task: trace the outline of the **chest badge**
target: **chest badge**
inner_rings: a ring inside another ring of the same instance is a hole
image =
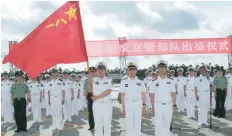
[[[128,87],[128,84],[125,84],[125,87]]]
[[[167,84],[171,84],[171,82],[167,82]]]
[[[58,83],[58,85],[61,85],[61,83]],[[63,82],[63,84],[64,84],[64,83]]]
[[[95,84],[99,85],[99,83],[100,82],[96,81]]]
[[[159,86],[159,83],[156,83],[156,86]]]
[[[141,83],[136,83],[137,86],[141,86]]]
[[[108,84],[108,82],[104,82],[103,84]]]

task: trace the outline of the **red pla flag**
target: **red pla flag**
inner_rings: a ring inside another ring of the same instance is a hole
[[[24,39],[14,47],[8,55],[3,59],[3,64],[10,62],[20,69],[24,71],[32,78],[37,76],[44,71],[53,66],[60,63],[68,64],[69,63],[75,63],[87,61],[88,59],[86,50],[82,24],[79,5],[79,2],[75,1],[67,2],[45,20],[33,31]]]

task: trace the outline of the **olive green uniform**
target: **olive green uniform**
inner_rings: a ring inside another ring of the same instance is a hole
[[[227,78],[222,76],[223,77],[215,77],[213,81],[213,84],[216,88],[216,106],[215,110],[213,114],[215,116],[221,117],[225,117],[225,108],[224,108],[226,96],[227,86]]]
[[[26,130],[27,126],[26,109],[26,101],[25,97],[26,93],[30,92],[29,91],[28,86],[24,83],[16,83],[14,84],[13,84],[11,88],[11,92],[14,96],[14,104],[13,102],[14,110],[14,114],[17,127],[17,130]]]
[[[89,121],[89,124],[90,128],[94,128],[95,124],[94,122],[93,111],[92,107],[93,105],[93,101],[91,97],[92,97],[92,91],[90,87],[90,84],[88,79],[86,79],[84,83],[84,90],[87,91],[87,95],[88,105]]]

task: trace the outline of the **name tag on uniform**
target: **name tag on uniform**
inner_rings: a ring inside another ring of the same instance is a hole
[[[58,85],[61,85],[61,83],[58,83]]]
[[[52,86],[52,84],[49,85]]]
[[[100,83],[97,81],[94,83],[98,85]]]
[[[156,86],[159,86],[159,83],[156,83]]]
[[[136,85],[141,86],[141,83],[137,83]]]
[[[79,84],[74,84],[77,85]]]
[[[71,83],[66,83],[69,84]]]
[[[167,84],[171,84],[171,82],[167,82]]]
[[[6,85],[11,85],[9,83]]]
[[[37,87],[40,87],[40,85],[37,85]]]
[[[125,87],[128,87],[128,84],[125,84]]]
[[[104,82],[103,84],[108,84],[108,82]]]

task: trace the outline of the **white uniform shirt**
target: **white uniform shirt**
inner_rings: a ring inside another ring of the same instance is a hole
[[[71,94],[71,89],[73,89],[73,85],[71,81],[68,79],[64,80],[63,81],[64,88],[65,94],[65,100],[71,100],[72,92]]]
[[[80,89],[80,92],[84,92],[84,82],[82,80],[77,82],[78,86],[78,89]]]
[[[140,93],[145,92],[146,92],[146,88],[145,87],[144,82],[139,79],[131,79],[128,77],[123,79],[122,80],[120,86],[120,93],[125,93],[125,98],[124,96],[125,101],[134,101],[132,100],[138,101],[142,100],[142,94]]]
[[[171,102],[172,100],[171,92],[175,92],[175,85],[172,79],[171,79],[167,77],[163,78],[163,79],[159,77],[157,79],[152,82],[152,85],[150,89],[150,93],[154,93],[155,95],[155,102],[162,103]]]
[[[194,86],[197,87],[198,91],[210,91],[210,84],[211,84],[209,79],[206,78],[208,77],[200,75],[197,79]]]
[[[45,93],[48,93],[49,89],[49,84],[50,86],[49,81],[47,82],[46,80],[45,83],[43,85],[43,89]]]
[[[189,76],[188,76],[185,81],[186,88],[187,89],[185,90],[194,91],[194,87],[196,86],[194,86],[196,81],[196,77],[192,76],[193,77]]]
[[[179,93],[183,93],[178,91],[184,90],[184,86],[186,82],[186,78],[182,76],[183,77],[178,76],[180,77],[176,77],[174,80],[176,81],[174,81],[177,86],[177,92]]]
[[[66,89],[65,88],[65,87],[62,81],[58,79],[57,80],[53,80],[53,79],[49,82],[49,86],[48,89],[50,92],[50,96],[56,96],[57,98],[57,96],[61,97],[62,95],[62,90]]]
[[[29,87],[29,89],[32,95],[36,95],[35,94],[37,95],[40,94],[40,93],[43,89],[42,85],[37,82],[33,82],[28,85]]]
[[[98,78],[94,78],[93,81],[93,87],[94,95],[96,95],[96,96],[101,94],[105,91],[109,89],[113,90],[111,89],[113,89],[112,80],[105,77],[106,78],[101,79],[97,77]],[[110,101],[111,98],[109,94],[108,96],[106,96],[103,98],[96,100],[97,101]]]
[[[232,86],[232,74],[228,74],[224,77],[226,77],[228,81],[228,85],[231,86]]]
[[[152,81],[152,77],[146,77],[144,80],[145,87],[147,90],[148,92]]]
[[[10,95],[10,90],[13,83],[8,80],[4,81],[4,79],[1,83],[2,96],[3,95]]]
[[[215,77],[209,77],[210,83],[213,83],[213,81]]]

